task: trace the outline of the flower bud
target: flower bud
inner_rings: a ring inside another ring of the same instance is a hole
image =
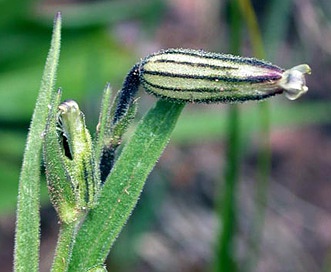
[[[83,113],[80,110],[77,103],[72,100],[67,100],[59,105],[58,119],[59,125],[59,130],[62,132],[64,153],[66,156],[64,160],[69,173],[70,173],[72,185],[75,192],[77,205],[81,209],[89,208],[93,203],[95,194],[96,194],[98,181],[94,169],[94,163],[91,137],[85,125],[85,121]]]
[[[179,102],[202,102],[206,103],[219,102],[227,103],[236,102],[241,102],[249,100],[260,100],[284,92],[287,97],[292,100],[297,98],[308,90],[305,84],[304,74],[310,72],[309,65],[300,65],[286,71],[285,70],[268,62],[251,58],[246,58],[225,54],[221,54],[211,53],[199,50],[179,49],[169,49],[151,55],[145,58],[139,65],[138,71],[140,78],[140,82],[147,92],[151,93],[157,96]]]
[[[67,224],[77,220],[83,216],[88,208],[93,207],[95,195],[97,194],[100,182],[94,169],[94,161],[91,138],[89,133],[85,125],[84,117],[76,102],[72,100],[65,101],[58,106],[60,94],[52,103],[45,132],[44,153],[44,159],[48,189],[51,201],[58,214],[60,221]]]
[[[61,222],[68,224],[77,220],[81,215],[81,211],[77,205],[75,193],[74,189],[72,185],[71,176],[66,165],[62,149],[59,143],[59,136],[56,127],[57,117],[56,119],[57,108],[60,98],[60,91],[58,94],[52,101],[45,131],[45,139],[43,149],[43,153],[48,191],[51,202],[56,210]]]

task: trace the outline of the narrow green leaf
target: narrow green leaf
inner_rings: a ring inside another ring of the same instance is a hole
[[[170,135],[185,104],[176,104],[161,100],[148,113],[138,125],[134,133],[124,148],[106,181],[100,195],[97,206],[88,214],[86,219],[79,231],[73,251],[72,260],[70,264],[69,271],[84,271],[91,267],[104,263],[110,249],[130,215],[137,202],[146,180],[148,176],[169,140]]]
[[[44,131],[49,110],[48,106],[51,100],[51,95],[54,89],[57,68],[60,50],[61,24],[61,17],[59,12],[55,19],[53,33],[50,50],[48,55],[36,104],[30,127],[25,150],[21,173],[19,184],[15,241],[14,266],[14,271],[38,271],[39,251],[39,225],[40,217],[39,213],[40,183],[40,174],[41,152]]]

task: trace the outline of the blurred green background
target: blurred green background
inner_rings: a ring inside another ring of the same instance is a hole
[[[17,186],[25,140],[50,42],[53,16],[61,10],[63,17],[62,48],[57,83],[63,90],[63,97],[78,100],[93,135],[96,126],[102,90],[108,81],[114,90],[118,90],[127,72],[141,58],[162,48],[175,47],[194,48],[228,53],[231,34],[229,30],[230,0],[139,0],[85,1],[72,0],[50,1],[33,1],[1,0],[0,5],[0,194],[0,271],[11,271]],[[284,68],[289,68],[301,63],[308,63],[312,68],[312,75],[307,77],[309,93],[298,100],[290,102],[282,96],[271,100],[271,133],[272,163],[265,222],[262,233],[261,248],[254,271],[331,271],[331,103],[330,99],[331,71],[331,2],[327,0],[279,0],[257,1],[253,2],[262,33],[267,59]],[[215,214],[215,190],[224,185],[223,172],[225,163],[226,133],[229,105],[188,105],[181,117],[168,147],[150,177],[136,209],[112,250],[108,263],[110,271],[210,271],[214,257],[215,235],[222,226]],[[250,238],[257,175],[256,168],[260,111],[255,103],[247,103],[240,106],[241,155],[243,159],[237,196],[237,221],[234,257],[241,271],[248,271],[249,253],[251,249]],[[47,271],[50,266],[58,229],[57,218],[49,203],[44,181],[43,185],[42,222],[41,271]],[[141,90],[138,116],[142,115],[156,100]],[[252,56],[252,49],[248,37],[247,28],[243,27],[241,51],[243,56]]]

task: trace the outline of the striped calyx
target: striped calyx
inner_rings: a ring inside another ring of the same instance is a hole
[[[308,90],[305,84],[304,74],[310,72],[309,65],[300,65],[286,71],[268,62],[259,60],[252,58],[246,58],[225,54],[221,54],[211,53],[199,50],[181,49],[169,49],[151,55],[145,58],[139,65],[139,70],[140,82],[146,91],[160,97],[169,99],[180,102],[202,102],[206,103],[217,102],[229,103],[230,102],[241,102],[249,100],[260,100],[278,94],[285,92],[290,99],[295,99]]]

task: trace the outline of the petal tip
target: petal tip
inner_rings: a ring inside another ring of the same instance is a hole
[[[285,71],[282,76],[282,78],[279,82],[279,86],[284,89],[286,97],[291,100],[294,100],[298,98],[308,91],[308,87],[306,85],[305,74],[311,74],[311,69],[309,65],[305,64],[301,64],[294,67],[290,69]]]

